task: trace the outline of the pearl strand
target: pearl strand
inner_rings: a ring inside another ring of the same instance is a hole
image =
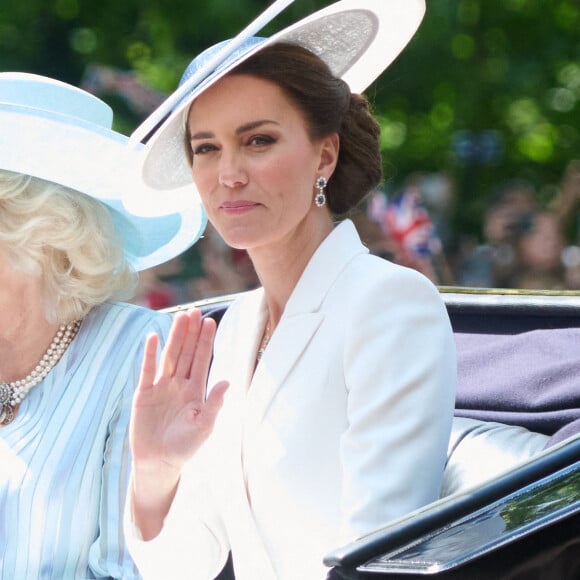
[[[15,413],[15,409],[24,399],[32,388],[40,383],[45,378],[58,362],[70,344],[77,333],[82,321],[78,320],[67,324],[62,324],[59,328],[47,350],[32,372],[24,378],[8,383],[0,382],[0,424],[4,425],[9,423],[14,419]]]

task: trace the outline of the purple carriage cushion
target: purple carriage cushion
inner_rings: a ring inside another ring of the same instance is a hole
[[[548,446],[580,431],[580,328],[544,328],[515,334],[455,333],[458,356],[458,386],[456,402],[456,416],[467,417],[519,426],[551,436]]]

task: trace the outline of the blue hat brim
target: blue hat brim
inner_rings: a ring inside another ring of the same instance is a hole
[[[141,179],[141,153],[127,146],[128,138],[104,125],[112,120],[108,106],[95,97],[75,87],[44,77],[22,73],[0,73],[0,168],[36,177],[61,185],[98,200],[109,210],[129,263],[137,270],[149,268],[170,260],[190,247],[202,234],[208,220],[194,187],[188,191],[187,204],[181,202],[179,207],[169,207],[161,214],[138,216],[129,211],[123,203],[124,194],[129,190],[144,200],[155,194]],[[86,118],[78,117],[91,107],[94,113]]]

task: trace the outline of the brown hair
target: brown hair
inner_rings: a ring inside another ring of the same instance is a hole
[[[336,132],[340,139],[339,159],[326,191],[328,207],[334,215],[343,215],[355,207],[361,200],[378,186],[382,179],[382,161],[380,151],[380,127],[371,113],[366,96],[351,93],[347,84],[341,79],[334,76],[325,62],[310,51],[298,45],[287,43],[275,43],[261,50],[236,67],[230,74],[245,74],[273,82],[281,88],[303,113],[312,139],[324,137]]]

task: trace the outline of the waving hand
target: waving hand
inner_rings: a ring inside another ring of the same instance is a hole
[[[164,469],[179,471],[185,461],[191,457],[211,433],[218,412],[228,383],[218,383],[206,398],[206,384],[215,333],[215,320],[202,318],[199,310],[195,309],[187,312],[181,312],[176,315],[158,367],[157,362],[158,336],[153,334],[147,338],[140,380],[134,399],[131,426],[131,443],[134,465],[141,471]]]

